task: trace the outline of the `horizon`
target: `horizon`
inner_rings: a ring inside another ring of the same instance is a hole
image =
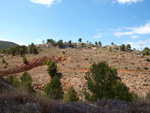
[[[103,46],[110,45],[112,41],[117,45],[126,44],[130,44],[132,48],[136,48],[137,50],[141,50],[141,44],[143,49],[145,47],[149,47],[150,39],[150,16],[148,10],[150,10],[149,5],[150,5],[150,1],[146,0],[92,0],[88,1],[84,0],[82,1],[78,0],[74,1],[58,0],[24,0],[20,1],[14,0],[6,0],[4,1],[0,1],[0,12],[2,16],[0,19],[0,40],[14,42],[20,45],[28,45],[32,43],[41,44],[43,40],[52,39],[57,41],[61,39],[65,42],[66,41],[72,40],[72,42],[78,42],[78,38],[82,38],[84,42],[88,41],[94,44],[96,40],[97,41],[101,41]]]

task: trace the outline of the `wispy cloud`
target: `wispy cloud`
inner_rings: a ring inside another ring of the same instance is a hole
[[[114,2],[118,2],[120,4],[130,4],[140,2],[145,0],[117,0]]]
[[[150,22],[144,25],[145,26],[133,27],[127,27],[121,28],[125,31],[114,32],[114,36],[121,37],[121,36],[132,35],[138,35],[136,34],[140,35],[145,34],[150,34]]]
[[[134,39],[139,38],[139,36],[137,35],[132,35],[131,38]]]
[[[42,42],[42,40],[40,39],[36,39],[32,41],[32,43],[37,44],[41,44]]]
[[[48,5],[49,8],[54,2],[55,1],[58,3],[59,3],[63,0],[30,0],[33,4],[34,3],[45,5]]]
[[[131,42],[124,42],[130,44],[132,48],[135,48],[139,50],[146,48],[144,47],[149,47],[150,39],[146,40],[140,40],[135,42],[129,41]]]
[[[101,38],[102,36],[102,34],[101,33],[97,33],[97,35],[95,36],[92,37],[94,38]]]
[[[109,3],[107,2],[115,4],[118,3],[123,5],[127,4],[127,5],[135,3],[145,1],[143,0],[93,0],[97,3],[104,3],[102,4],[107,3]]]

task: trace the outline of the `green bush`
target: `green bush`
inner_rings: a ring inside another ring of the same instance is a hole
[[[58,77],[55,75],[51,80],[51,82],[46,85],[43,90],[46,94],[47,96],[53,99],[62,99],[63,97],[64,92],[63,94],[63,92],[62,85]]]
[[[7,64],[7,63],[4,57],[2,59],[2,64]]]
[[[43,65],[48,65],[46,66],[50,65],[51,61],[47,58],[46,58],[43,63]]]
[[[78,40],[80,44],[82,42],[82,38],[80,38]]]
[[[32,54],[38,54],[38,49],[34,44],[33,42],[30,46],[29,44],[29,53]]]
[[[123,43],[120,47],[121,52],[122,51],[125,51],[125,45]]]
[[[126,45],[126,50],[130,50],[131,49],[131,45],[129,44]]]
[[[53,78],[57,73],[57,65],[54,61],[50,61],[52,62],[48,65],[48,69],[47,70],[49,75]]]
[[[97,101],[101,99],[119,99],[127,101],[132,101],[132,94],[129,93],[129,89],[122,83],[117,80],[116,81],[117,75],[117,70],[113,68],[108,66],[109,65],[104,62],[99,62],[98,64],[94,63],[91,67],[90,71],[86,73],[85,79],[87,80],[87,85],[90,92],[84,91],[85,97],[86,100],[91,101]]]
[[[79,96],[78,98],[77,93],[75,90],[73,86],[72,86],[68,88],[67,92],[64,96],[64,101],[67,102],[75,102],[79,100]]]
[[[28,64],[28,62],[26,56],[23,56],[23,62],[24,64]]]
[[[150,49],[148,47],[144,47],[146,48],[142,51],[142,54],[146,55],[150,55]]]
[[[148,62],[150,62],[150,59],[148,58],[145,60]]]
[[[63,40],[60,40],[57,42],[57,46],[60,48],[64,47],[63,46]]]
[[[147,101],[150,102],[150,92],[148,92],[146,96]]]
[[[20,86],[20,82],[17,77],[11,75],[10,77],[9,75],[8,83],[12,85],[12,86],[19,87]]]
[[[29,73],[25,71],[21,76],[20,78],[21,80],[21,86],[27,90],[27,91],[32,92],[33,91],[32,84],[32,79]]]

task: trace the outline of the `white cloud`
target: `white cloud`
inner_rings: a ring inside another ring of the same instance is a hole
[[[48,5],[49,8],[54,2],[55,1],[58,3],[59,3],[63,0],[30,0],[32,3],[43,4],[44,5]]]
[[[140,2],[145,0],[116,0],[116,2],[118,2],[120,4],[130,4]]]
[[[149,47],[150,39],[146,40],[140,40],[136,42],[126,42],[124,43],[130,44],[132,48],[135,48],[139,50],[146,48],[144,47]],[[142,47],[142,48],[141,49],[141,47]]]
[[[131,38],[134,39],[139,38],[139,36],[137,35],[132,35]]]
[[[97,35],[92,38],[101,38],[102,37],[101,33],[97,33]]]
[[[122,29],[127,30],[129,31],[120,32],[122,31],[116,32],[114,34],[114,36],[121,37],[119,36],[133,35],[140,34],[138,35],[146,34],[150,34],[150,22],[144,25],[145,26],[133,27],[125,27]]]
[[[41,44],[42,42],[42,40],[40,39],[36,39],[32,41],[32,43],[37,44]]]
[[[57,3],[59,3],[63,0],[58,0]]]

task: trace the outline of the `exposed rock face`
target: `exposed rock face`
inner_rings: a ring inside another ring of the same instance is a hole
[[[54,61],[56,63],[60,63],[68,59],[68,57],[62,56],[57,58],[55,57],[45,57],[39,58],[29,61],[27,65],[25,64],[19,65],[21,66],[14,67],[10,69],[3,71],[0,70],[0,74],[1,76],[5,76],[11,74],[19,73],[22,72],[27,71],[36,67],[41,66],[42,66],[44,61],[46,58],[50,59],[50,61]]]

